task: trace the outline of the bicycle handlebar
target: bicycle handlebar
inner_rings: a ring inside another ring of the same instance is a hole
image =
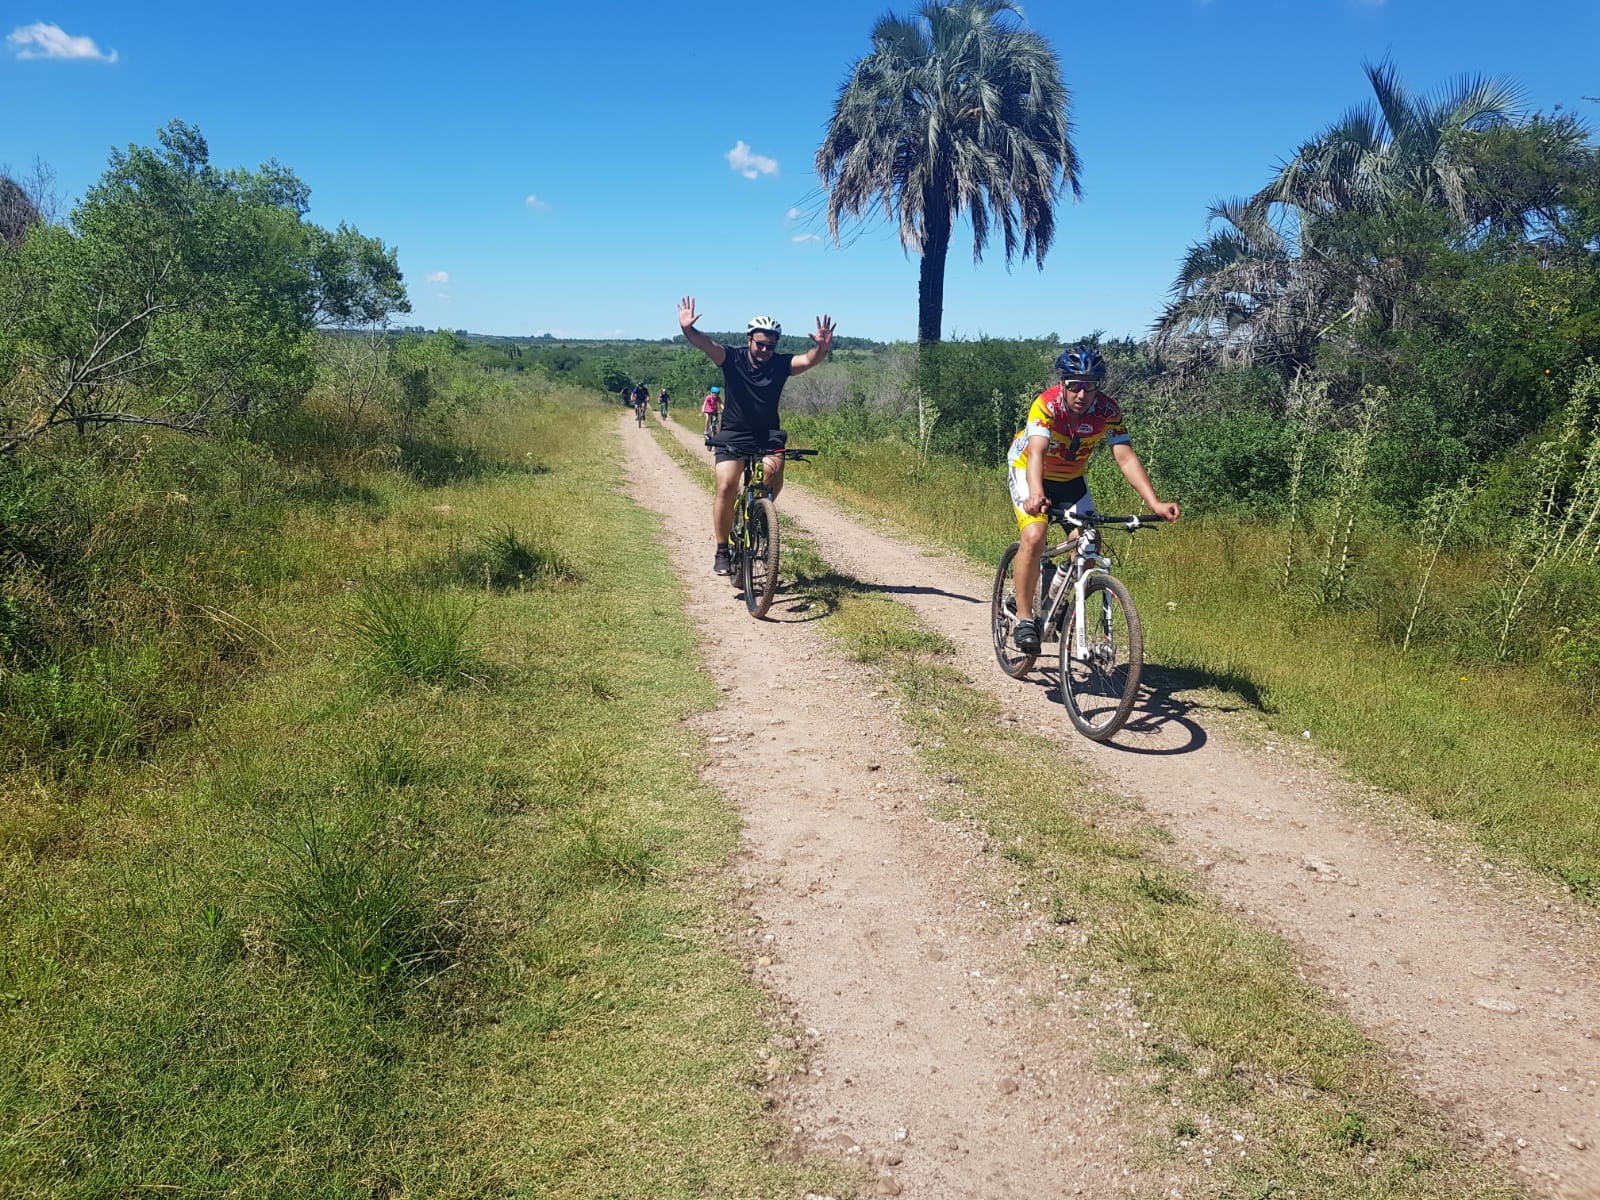
[[[776,456],[788,460],[801,460],[820,453],[818,449],[806,448],[787,448],[781,441],[758,448],[752,448],[747,443],[731,444],[726,437],[717,436],[708,440],[706,444],[711,447],[739,454],[748,459],[769,456]]]
[[[1166,517],[1149,513],[1126,515],[1105,515],[1097,512],[1077,513],[1067,507],[1057,506],[1047,506],[1046,513],[1049,519],[1077,527],[1092,526],[1116,526],[1124,528],[1130,533],[1150,525],[1167,523]]]

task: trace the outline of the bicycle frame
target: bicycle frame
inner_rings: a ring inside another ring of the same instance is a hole
[[[733,526],[736,534],[741,534],[746,527],[750,508],[757,499],[771,496],[771,490],[765,485],[765,466],[764,457],[744,460],[743,475],[740,490],[735,500],[733,514]]]
[[[1084,600],[1089,582],[1097,575],[1110,575],[1111,561],[1101,551],[1098,531],[1092,526],[1079,525],[1077,535],[1045,550],[1041,555],[1041,565],[1069,555],[1068,564],[1055,569],[1068,571],[1067,586],[1052,586],[1052,594],[1046,598],[1045,612],[1041,613],[1041,627],[1054,633],[1062,632],[1063,604],[1072,604],[1071,653],[1081,658],[1087,651],[1085,608]]]
[[[766,457],[772,456],[803,461],[808,456],[816,454],[816,450],[804,449],[775,448],[753,457],[743,459],[743,474],[739,493],[734,502],[734,523],[736,529],[742,528],[751,506],[758,498],[773,499],[772,489],[765,483]]]
[[[1051,509],[1048,514],[1050,519],[1074,530],[1065,540],[1042,551],[1040,565],[1070,555],[1069,564],[1056,570],[1068,570],[1072,606],[1071,655],[1082,659],[1088,652],[1086,606],[1084,602],[1090,582],[1097,576],[1110,576],[1112,562],[1102,551],[1099,524],[1123,528],[1131,533],[1160,519],[1153,517],[1102,517],[1095,513],[1084,516],[1065,509]],[[1068,600],[1069,588],[1054,586],[1040,615],[1041,629],[1056,632],[1062,623],[1061,606]]]

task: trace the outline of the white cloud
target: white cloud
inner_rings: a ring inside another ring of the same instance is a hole
[[[525,204],[528,208],[536,210],[547,210],[549,207],[548,203],[535,194],[529,194],[525,200]]]
[[[424,278],[426,283],[431,284],[445,285],[449,283],[450,277],[448,271],[438,271],[427,273]]]
[[[31,25],[18,27],[7,36],[7,43],[14,55],[22,60],[45,59],[69,60],[82,59],[115,63],[119,55],[113,50],[108,54],[101,51],[91,37],[69,35],[57,25],[39,22]]]
[[[801,211],[796,207],[792,207],[785,213],[785,220],[792,222],[799,220],[802,215]]]
[[[725,155],[731,168],[750,180],[764,174],[776,174],[778,170],[777,160],[766,156],[754,154],[748,144],[741,140]]]
[[[821,241],[820,235],[812,233],[796,235],[791,237],[791,241],[795,243],[812,243]]]

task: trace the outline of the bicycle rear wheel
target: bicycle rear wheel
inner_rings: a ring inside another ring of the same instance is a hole
[[[1009,677],[1022,678],[1034,667],[1038,656],[1024,652],[1017,647],[1012,636],[1017,621],[1016,608],[1016,592],[1013,571],[1014,560],[1019,547],[1015,541],[1003,552],[994,580],[991,603],[991,624],[995,654],[1001,668]],[[1040,605],[1040,598],[1036,586],[1034,612],[1038,616]]]
[[[1136,698],[1142,667],[1142,627],[1129,592],[1118,579],[1098,574],[1085,587],[1085,652],[1080,658],[1075,643],[1075,614],[1070,614],[1061,630],[1061,692],[1071,723],[1086,737],[1100,742],[1110,738],[1125,724]]]
[[[776,509],[771,499],[762,496],[751,505],[748,517],[742,569],[746,606],[753,617],[764,617],[770,607],[776,590],[779,559],[779,537]]]

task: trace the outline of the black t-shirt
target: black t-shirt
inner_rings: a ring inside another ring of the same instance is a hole
[[[764,366],[758,367],[753,363],[747,347],[724,346],[725,358],[722,367],[724,389],[721,428],[724,437],[765,440],[769,432],[780,428],[779,403],[784,386],[790,374],[793,354],[774,353]]]

